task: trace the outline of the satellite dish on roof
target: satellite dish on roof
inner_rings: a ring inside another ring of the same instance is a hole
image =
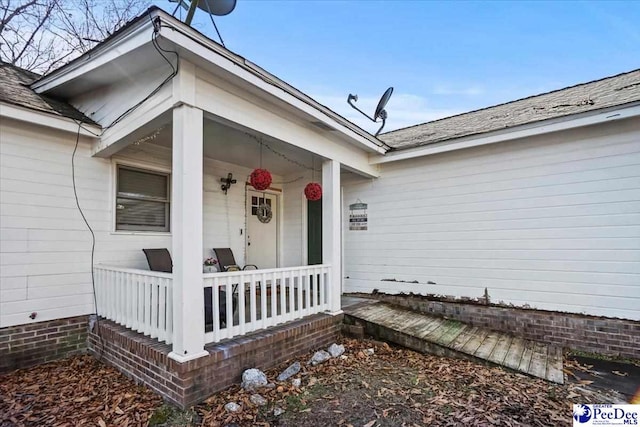
[[[208,13],[218,16],[223,16],[227,15],[232,12],[235,8],[237,0],[198,0],[200,1],[193,0],[193,3],[196,3],[198,8]]]
[[[223,47],[226,47],[221,35],[213,18],[214,15],[219,16],[229,15],[235,8],[237,0],[191,0],[190,4],[185,0],[170,0],[168,1],[178,3],[172,14],[175,17],[178,10],[180,9],[187,10],[187,14],[184,23],[190,27],[197,8],[207,12]]]
[[[390,98],[393,92],[393,87],[389,87],[384,93],[379,101],[374,114],[374,119],[383,118],[381,119],[386,119],[387,115],[386,111],[384,109]]]
[[[348,98],[348,102],[351,106],[373,122],[378,122],[378,118],[382,120],[382,125],[375,134],[376,137],[385,126],[387,117],[387,113],[385,109],[384,109],[390,98],[393,92],[393,87],[389,87],[384,93],[380,99],[375,110],[373,118],[369,116],[361,110],[353,103],[358,101],[358,95],[349,94]]]
[[[206,12],[210,15],[223,16],[227,15],[232,12],[235,8],[237,0],[191,0],[189,5],[186,0],[168,0],[171,2],[177,2],[178,4],[172,15],[174,16],[178,9],[181,8],[188,11],[184,23],[190,26],[197,8]]]

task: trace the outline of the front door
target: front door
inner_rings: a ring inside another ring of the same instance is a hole
[[[253,191],[248,191],[247,204],[248,221],[247,222],[247,236],[246,240],[247,248],[247,257],[246,264],[255,264],[261,269],[277,267],[278,239],[278,232],[277,228],[278,220],[278,196],[273,194]]]

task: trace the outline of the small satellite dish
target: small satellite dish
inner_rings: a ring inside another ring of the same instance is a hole
[[[206,12],[210,15],[222,16],[227,15],[232,12],[235,8],[237,0],[192,0],[188,6],[185,0],[168,0],[172,2],[177,2],[178,4],[172,15],[174,15],[181,6],[184,9],[188,10],[185,23],[190,26],[197,8],[198,8]]]
[[[386,119],[387,114],[384,109],[390,98],[393,92],[393,87],[389,87],[384,93],[379,101],[375,111],[374,117],[377,121],[378,118]]]
[[[387,114],[386,110],[384,109],[390,98],[393,92],[393,87],[389,87],[384,93],[380,99],[375,110],[373,118],[369,116],[361,110],[353,103],[358,101],[358,95],[349,94],[348,98],[348,102],[351,106],[373,122],[378,122],[378,118],[382,120],[382,125],[375,134],[377,137],[386,124]]]
[[[237,0],[198,0],[200,1],[192,0],[197,3],[197,7],[202,10],[208,13],[218,16],[223,16],[227,15],[232,12],[235,8]]]

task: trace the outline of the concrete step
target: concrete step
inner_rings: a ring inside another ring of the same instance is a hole
[[[363,325],[367,333],[397,344],[423,352],[485,361],[529,375],[562,384],[564,379],[562,349],[556,346],[515,337],[508,334],[472,326],[453,320],[440,318],[375,301],[344,307],[344,313]]]

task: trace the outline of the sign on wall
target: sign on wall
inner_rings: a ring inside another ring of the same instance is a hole
[[[353,204],[349,205],[349,230],[356,231],[368,230],[367,204],[363,203],[358,200],[358,202]]]

